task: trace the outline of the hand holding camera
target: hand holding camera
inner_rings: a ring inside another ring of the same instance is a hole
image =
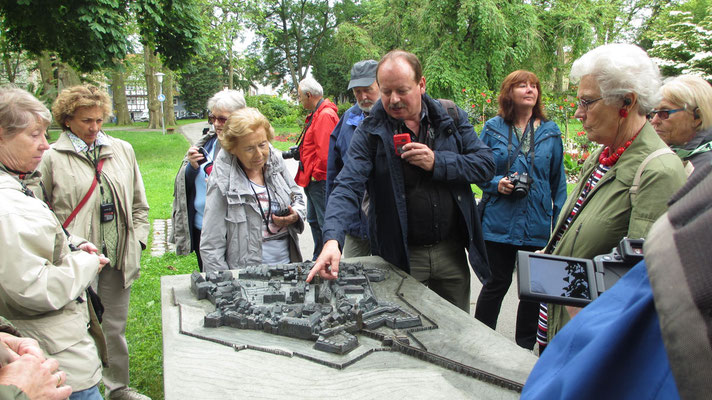
[[[512,195],[518,198],[523,198],[527,196],[533,182],[533,178],[526,172],[520,174],[516,172],[502,178],[499,182],[498,187],[498,192],[507,195]]]

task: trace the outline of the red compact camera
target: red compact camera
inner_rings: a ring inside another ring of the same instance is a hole
[[[403,148],[404,145],[411,142],[410,134],[406,133],[402,133],[400,134],[396,134],[393,136],[395,151],[396,155],[400,156],[404,151]]]

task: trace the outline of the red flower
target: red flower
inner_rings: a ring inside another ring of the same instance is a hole
[[[573,108],[577,107],[576,106],[576,104],[572,102],[571,104],[570,102],[570,106]]]
[[[464,89],[463,87],[462,92],[465,93],[466,91],[465,87]]]
[[[563,108],[564,107],[560,105],[559,108],[559,110],[562,110]]]
[[[587,152],[585,152],[583,153],[581,158],[584,160],[585,160],[589,157],[589,153]]]
[[[474,108],[477,106],[474,104],[472,104],[471,107]]]
[[[482,97],[486,97],[486,95],[483,91],[482,93],[480,93]]]
[[[487,103],[491,103],[491,99],[487,99],[486,101]]]
[[[584,131],[580,131],[576,133],[578,134],[576,135],[581,136],[585,135],[585,132]]]

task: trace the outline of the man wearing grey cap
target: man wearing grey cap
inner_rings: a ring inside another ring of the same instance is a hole
[[[329,146],[329,154],[327,164],[326,194],[328,206],[328,197],[333,188],[336,177],[343,167],[344,163],[348,156],[348,149],[354,132],[368,114],[373,106],[380,97],[379,85],[376,81],[377,60],[363,60],[354,64],[351,70],[348,88],[353,91],[357,104],[346,111],[331,134]],[[347,228],[346,237],[342,253],[345,258],[351,257],[366,256],[371,254],[370,245],[368,237],[368,223],[362,206],[355,214],[342,216]]]

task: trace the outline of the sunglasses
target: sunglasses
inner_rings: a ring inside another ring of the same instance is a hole
[[[677,108],[679,109],[663,110],[652,110],[648,115],[648,119],[651,120],[653,119],[656,114],[661,120],[667,120],[671,114],[681,111],[685,111],[687,109],[685,108]]]
[[[220,123],[221,124],[225,124],[227,120],[227,118],[223,117],[217,117],[211,114],[211,115],[208,116],[208,123],[210,124],[214,124],[216,121]]]

